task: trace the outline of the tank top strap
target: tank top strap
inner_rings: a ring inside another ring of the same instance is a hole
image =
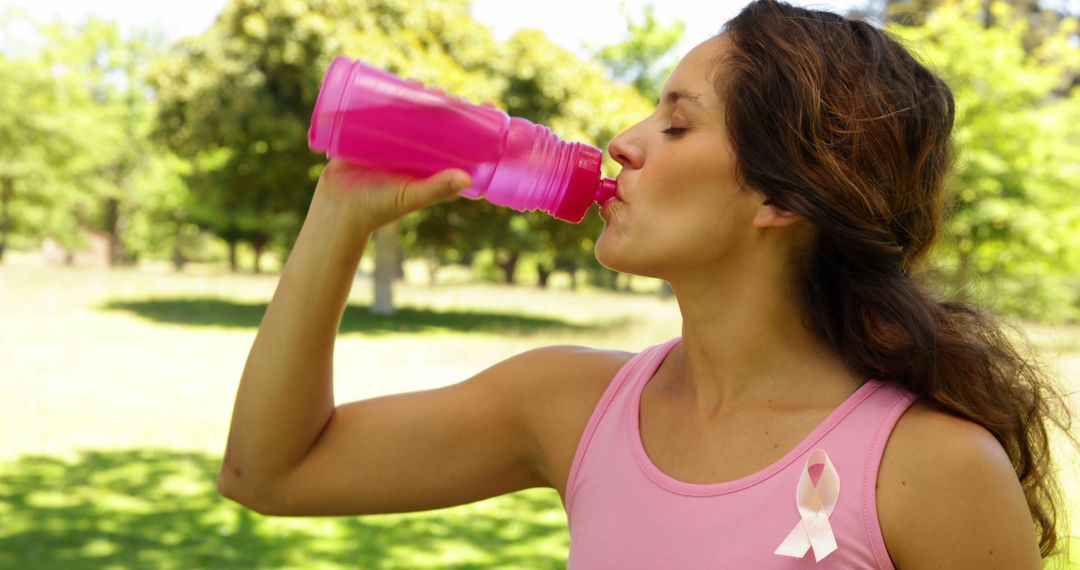
[[[568,477],[565,493],[565,506],[568,517],[572,514],[572,502],[582,463],[603,417],[614,415],[607,412],[616,400],[627,401],[634,387],[653,374],[670,351],[683,338],[679,336],[659,344],[647,347],[629,359],[620,369],[609,383],[593,411],[579,441]]]

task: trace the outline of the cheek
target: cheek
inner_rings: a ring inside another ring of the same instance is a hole
[[[697,192],[673,197],[664,204],[658,205],[655,215],[648,220],[646,233],[665,249],[699,253],[702,257],[710,257],[719,252],[737,248],[743,237],[743,229],[746,223],[734,205],[721,199],[721,189],[697,188]]]

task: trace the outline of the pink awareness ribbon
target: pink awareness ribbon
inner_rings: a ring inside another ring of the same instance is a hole
[[[813,451],[807,459],[796,489],[796,502],[801,519],[773,554],[802,558],[812,546],[816,561],[820,561],[837,549],[834,533],[828,520],[838,501],[840,486],[839,475],[825,451],[819,448]],[[811,465],[824,464],[817,486],[813,484],[809,469]]]

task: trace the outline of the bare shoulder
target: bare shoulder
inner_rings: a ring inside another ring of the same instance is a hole
[[[886,445],[878,476],[877,502],[882,534],[891,557],[897,569],[916,568],[1042,568],[1037,539],[1022,487],[1006,453],[992,433],[977,423],[936,410],[920,400],[915,402],[899,419]]]
[[[613,378],[635,353],[570,345],[556,345],[534,350],[537,363],[543,366],[543,373],[534,375],[529,387],[521,393],[525,420],[536,441],[537,453],[536,464],[549,486],[559,491],[560,496],[564,496],[566,481],[578,441],[593,410]]]

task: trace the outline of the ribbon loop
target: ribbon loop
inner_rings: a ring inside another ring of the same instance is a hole
[[[816,562],[820,561],[837,549],[834,533],[828,520],[837,504],[840,490],[840,481],[838,473],[824,450],[819,447],[811,453],[806,461],[796,489],[796,502],[800,515],[800,520],[773,554],[802,558],[812,546]],[[824,465],[818,483],[814,484],[810,475],[810,466]]]

